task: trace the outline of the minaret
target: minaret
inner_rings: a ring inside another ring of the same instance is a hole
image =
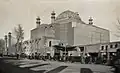
[[[8,54],[10,52],[11,48],[11,32],[9,32],[8,35]]]
[[[39,15],[36,19],[37,28],[40,26],[41,22],[40,23],[40,18]]]
[[[81,20],[79,16],[79,13],[77,12],[75,12],[77,16],[77,19],[80,20]]]
[[[93,20],[91,16],[90,18],[89,20],[89,24],[93,25],[91,24],[93,24]]]
[[[79,16],[79,13],[78,12],[74,12],[77,13],[75,14]]]
[[[7,44],[7,36],[6,34],[4,39],[5,41],[5,54],[8,55],[8,51]]]
[[[55,13],[56,12],[52,11],[51,16],[51,23],[54,23],[55,19]]]

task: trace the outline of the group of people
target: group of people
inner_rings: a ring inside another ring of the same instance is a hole
[[[42,54],[35,52],[37,53],[33,53],[26,58],[33,59],[44,60],[48,60],[61,61],[66,61],[67,60],[68,62],[68,56],[62,55],[64,56],[56,55],[53,57],[49,55],[51,54],[43,55]],[[69,59],[70,61],[70,56]]]
[[[98,56],[94,57],[96,56],[85,56],[84,60],[85,62],[85,64],[101,64],[106,65],[104,64],[108,65],[111,65],[115,56],[116,55],[112,55],[109,57],[109,61],[107,55],[102,55]]]
[[[61,61],[74,62],[78,62],[86,64],[104,64],[108,63],[107,56],[102,55],[104,56],[97,56],[97,57],[85,54],[84,58],[83,56],[76,57],[71,55],[73,54],[70,54],[70,56],[66,55],[65,54],[61,56],[59,55],[54,55],[54,57],[52,57],[48,54],[49,55],[40,55],[42,54],[35,52],[37,53],[32,53],[31,55],[27,56],[26,56],[23,54],[19,55],[18,53],[17,55],[17,59],[19,59],[19,57],[31,59],[35,59],[44,60],[50,60]],[[114,58],[114,56],[110,56],[109,63],[113,64],[112,63]]]
[[[94,57],[86,54],[83,58],[83,56],[75,56],[77,57],[71,55],[73,54],[70,54],[70,56],[63,54],[62,56],[58,55],[54,55],[54,57],[52,57],[48,54],[49,55],[40,55],[42,54],[35,52],[37,53],[32,53],[31,55],[27,56],[24,54],[20,54],[22,55],[17,54],[17,59],[22,58],[35,59],[42,60],[46,61],[44,60],[52,60],[57,61],[61,61],[66,62],[64,61],[69,62],[78,62],[86,64],[94,64],[92,63],[97,64],[105,64],[107,61],[106,57],[102,56],[104,57]]]
[[[120,73],[120,49],[117,49],[116,55],[113,57],[111,66],[114,68],[115,68],[115,69],[114,73]]]
[[[75,62],[79,62],[83,64],[107,64],[115,68],[115,73],[120,73],[120,49],[117,49],[116,53],[114,54],[116,55],[111,55],[109,59],[109,61],[106,55],[102,55],[98,56],[97,57],[85,54],[85,56],[82,56],[82,55],[78,57],[79,56],[76,57],[71,55],[73,54],[70,54],[70,56],[63,54],[62,56],[58,55],[54,55],[54,57],[51,57],[50,54],[46,55],[40,55],[42,54],[35,52],[37,53],[32,53],[32,54],[28,56],[23,53],[24,54],[16,54],[17,59],[22,58],[34,59],[45,60],[43,61],[49,60],[60,61],[67,62],[71,62],[71,63]],[[0,56],[2,56],[1,53]]]

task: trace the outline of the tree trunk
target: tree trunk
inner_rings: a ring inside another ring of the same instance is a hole
[[[17,45],[16,52],[18,55],[19,49],[19,39],[17,39]]]
[[[22,40],[21,41],[21,46],[20,44],[21,52],[20,53],[24,52],[23,51]]]

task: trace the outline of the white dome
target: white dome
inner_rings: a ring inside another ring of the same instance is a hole
[[[67,18],[72,18],[76,19],[81,20],[81,19],[78,14],[77,12],[73,12],[69,10],[63,12],[57,16],[56,20]]]

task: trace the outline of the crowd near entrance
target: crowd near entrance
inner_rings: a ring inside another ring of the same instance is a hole
[[[106,52],[89,52],[87,53],[83,51],[85,51],[83,47],[79,47],[80,51],[79,52],[77,48],[76,50],[76,46],[70,46],[66,47],[57,45],[52,46],[54,47],[54,54],[52,57],[50,52],[46,53],[46,55],[42,55],[42,54],[37,52],[30,54],[32,55],[26,56],[24,54],[20,55],[20,56],[25,58],[26,57],[30,59],[35,59],[47,61],[45,60],[51,60],[63,62],[72,62],[70,63],[78,62],[82,64],[110,64],[108,65],[112,64],[112,61],[115,56],[116,56],[116,52],[108,52],[110,53]],[[17,58],[19,58],[19,54],[18,56],[17,54]],[[76,53],[80,52],[79,53],[79,54]],[[109,53],[109,57],[108,55]],[[78,55],[75,55],[76,54]]]
[[[18,60],[20,57],[23,58],[33,59],[42,60],[47,61],[45,60],[50,60],[62,62],[72,62],[70,63],[78,62],[82,64],[99,64],[108,65],[112,65],[113,63],[114,57],[117,55],[116,52],[100,52],[102,51],[96,52],[85,52],[85,51],[84,47],[81,47],[77,48],[77,46],[67,46],[56,45],[52,46],[54,49],[53,55],[51,57],[51,52],[47,52],[46,55],[40,54],[42,53],[34,52],[36,53],[31,53],[31,55],[25,55],[24,53],[20,54],[17,54],[16,56]],[[108,55],[109,53],[109,57]]]
[[[49,60],[53,61],[66,62],[75,63],[73,62],[78,62],[82,64],[96,64],[109,65],[115,67],[116,71],[119,71],[115,73],[119,73],[120,71],[119,72],[120,68],[120,49],[117,49],[116,52],[99,52],[101,51],[97,52],[89,52],[87,53],[83,51],[86,51],[82,48],[81,50],[81,47],[77,49],[76,46],[69,46],[65,47],[63,46],[55,45],[53,46],[54,48],[54,52],[52,53],[54,53],[51,57],[51,53],[49,52],[46,53],[46,55],[42,55],[42,54],[37,52],[33,53],[30,55],[25,55],[24,53],[20,54],[18,54],[16,55],[17,59],[22,58],[34,59],[41,60],[45,60],[43,61]],[[77,50],[80,49],[79,51]],[[109,53],[109,57],[108,55]],[[75,55],[76,54],[78,55]]]

